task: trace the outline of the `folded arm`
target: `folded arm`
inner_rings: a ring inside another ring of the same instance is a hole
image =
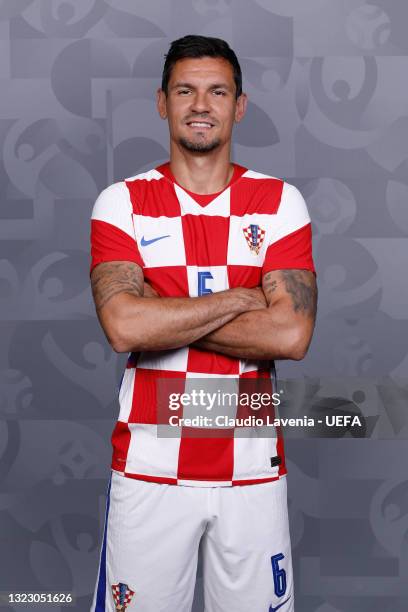
[[[213,331],[243,312],[263,308],[265,299],[256,296],[252,289],[236,288],[195,298],[166,297],[158,299],[148,293],[148,297],[144,297],[145,286],[142,268],[138,264],[128,261],[101,262],[92,270],[91,277],[92,292],[99,321],[112,348],[117,352],[142,351],[153,351],[177,348],[190,344]]]
[[[292,359],[299,360],[304,357],[311,341],[315,322],[317,302],[317,288],[315,276],[312,271],[297,269],[287,269],[268,272],[263,276],[262,287],[268,304],[264,309],[240,314],[193,344],[199,348],[245,359]]]

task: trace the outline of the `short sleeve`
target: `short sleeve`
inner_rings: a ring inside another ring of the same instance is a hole
[[[90,274],[95,266],[99,263],[120,260],[134,262],[143,267],[143,260],[138,249],[134,231],[132,214],[133,210],[128,189],[124,182],[119,182],[111,185],[101,192],[94,204],[91,217],[91,230],[90,234],[91,252]]]
[[[316,274],[312,253],[312,238],[311,223],[305,200],[300,192],[296,187],[285,182],[282,191],[280,204],[272,222],[273,226],[262,270],[263,275],[272,270],[287,269],[307,269]]]

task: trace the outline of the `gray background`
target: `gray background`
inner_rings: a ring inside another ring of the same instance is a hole
[[[299,401],[336,398],[373,416],[397,406],[406,411],[408,355],[407,303],[408,229],[407,3],[403,0],[364,2],[360,0],[173,0],[169,1],[95,0],[1,0],[0,5],[0,134],[3,157],[1,165],[0,262],[1,343],[0,348],[0,590],[67,590],[77,595],[76,611],[88,610],[96,576],[111,451],[109,438],[118,412],[117,387],[126,358],[111,351],[96,320],[89,285],[89,219],[95,198],[108,184],[157,165],[168,158],[167,124],[159,119],[153,103],[169,41],[190,32],[225,37],[239,56],[250,101],[247,117],[234,132],[233,158],[236,162],[295,183],[305,195],[313,221],[315,258],[320,294],[317,328],[310,351],[303,363],[278,363],[278,376],[298,380]],[[297,612],[403,612],[408,606],[408,525],[407,432],[390,412],[389,431],[368,439],[288,440],[286,446]],[[199,567],[194,612],[202,611],[201,566]]]

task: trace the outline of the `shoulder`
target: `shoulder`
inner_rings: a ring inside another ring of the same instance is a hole
[[[134,203],[136,202],[140,205],[144,200],[146,196],[146,191],[153,181],[163,179],[163,175],[155,168],[149,170],[123,179],[108,186],[100,192],[94,204],[91,218],[105,220],[120,226],[128,222],[129,214],[134,212]]]
[[[130,184],[134,182],[149,182],[162,179],[165,176],[155,168],[149,170],[124,179],[124,182]]]
[[[129,191],[135,188],[140,188],[143,184],[148,183],[153,180],[157,180],[163,178],[163,175],[159,173],[156,169],[151,169],[151,170],[137,174],[111,184],[101,191],[97,198],[95,205],[99,208],[107,206],[115,206],[117,207],[121,205],[131,206]]]
[[[130,204],[128,190],[124,181],[119,181],[108,186],[100,192],[94,204],[92,214],[92,218],[102,217],[115,210],[129,208]]]
[[[163,185],[166,185],[167,181],[164,175],[157,168],[153,168],[147,171],[139,173],[124,180],[124,183],[127,189],[133,204],[133,208],[135,213],[141,214],[144,209],[145,202],[150,199],[155,201],[158,193],[162,193]],[[159,185],[159,191],[156,190]]]
[[[294,185],[283,180],[283,184],[280,207],[283,211],[290,211],[294,212],[308,216],[307,204],[300,190]]]
[[[306,202],[300,190],[294,185],[285,181],[283,181],[281,196],[277,212],[277,216],[282,225],[293,230],[310,223],[310,216]]]
[[[273,181],[283,182],[283,179],[280,178],[275,176],[259,172],[255,170],[249,169],[248,168],[242,176],[243,178],[252,179],[255,181],[266,181],[275,182]]]
[[[288,182],[283,178],[253,170],[248,170],[243,174],[243,178],[252,179],[254,183],[258,182],[267,188],[273,189],[275,190],[278,185],[282,193],[282,197],[296,199],[304,199],[299,189],[294,185]]]
[[[270,174],[263,173],[253,170],[247,170],[242,176],[243,181],[239,190],[243,196],[249,197],[258,203],[259,211],[271,214],[280,214],[289,212],[292,214],[301,214],[301,216],[307,216],[307,206],[300,190],[294,185],[288,182],[284,179]]]
[[[123,199],[127,194],[127,189],[125,181],[119,181],[107,186],[101,191],[98,196],[96,202],[99,202],[100,204],[118,201],[118,199]]]
[[[278,189],[280,192],[281,205],[287,205],[292,207],[298,207],[302,208],[306,207],[305,200],[300,190],[296,186],[282,178],[252,170],[248,170],[243,176],[249,179],[253,179],[255,182],[259,181],[265,189],[270,190],[275,193]]]

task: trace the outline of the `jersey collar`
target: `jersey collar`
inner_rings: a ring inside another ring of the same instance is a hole
[[[247,168],[236,163],[232,162],[234,169],[232,177],[226,187],[218,192],[209,194],[198,194],[190,191],[177,182],[170,168],[170,161],[168,161],[156,167],[156,170],[173,183],[177,185],[186,192],[197,202],[202,206],[205,206],[216,198],[224,191],[233,185],[247,170]]]

